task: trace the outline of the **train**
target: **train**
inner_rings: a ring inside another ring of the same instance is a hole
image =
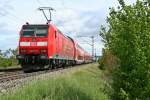
[[[55,68],[68,66],[72,65],[88,63],[92,62],[92,56],[83,49],[75,40],[70,37],[63,34],[55,25],[50,23],[44,24],[31,24],[27,23],[22,26],[22,27],[19,34],[18,54],[16,57],[24,72],[27,72],[35,70],[49,69],[53,69]]]

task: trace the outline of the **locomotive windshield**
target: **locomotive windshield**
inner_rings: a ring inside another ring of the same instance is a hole
[[[24,30],[22,36],[25,37],[33,37],[34,35],[34,31],[32,30]]]
[[[48,33],[48,27],[39,26],[35,26],[31,25],[30,27],[30,25],[26,26],[26,24],[23,28],[23,31],[21,35],[23,37],[47,37]]]
[[[35,33],[36,36],[39,37],[46,37],[47,35],[47,30],[45,29],[37,29]]]

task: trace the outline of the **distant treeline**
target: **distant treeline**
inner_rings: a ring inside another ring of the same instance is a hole
[[[7,50],[0,50],[0,67],[5,67],[16,66],[17,64],[16,56],[17,54],[17,49],[9,49]]]

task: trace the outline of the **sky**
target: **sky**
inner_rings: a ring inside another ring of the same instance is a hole
[[[79,43],[87,52],[91,53],[91,46],[88,44],[91,44],[91,38],[88,37],[94,36],[95,43],[95,51],[97,55],[101,55],[101,51],[103,47],[104,47],[99,35],[100,28],[101,24],[107,26],[106,21],[106,17],[108,16],[110,7],[114,7],[117,8],[118,4],[118,0],[0,0],[0,50],[5,50],[11,48],[15,49],[18,45],[19,36],[19,32],[23,24],[27,22],[31,24],[42,24],[47,22],[42,14],[42,12],[38,11],[39,6],[40,7],[52,7],[56,10],[52,12],[52,23],[56,25],[64,34],[69,36],[71,37]],[[132,4],[136,2],[136,0],[126,0],[124,1],[128,4]]]

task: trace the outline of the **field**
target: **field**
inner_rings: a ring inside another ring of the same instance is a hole
[[[28,85],[23,87],[22,89],[16,90],[17,91],[11,94],[3,95],[0,96],[1,100],[108,100],[108,96],[103,92],[104,88],[104,83],[105,81],[101,78],[102,76],[102,72],[98,69],[97,64],[89,64],[84,66],[86,66],[86,67],[71,71],[68,73],[64,73],[66,74],[55,76],[57,77],[50,78],[47,80],[36,80],[32,82]]]

